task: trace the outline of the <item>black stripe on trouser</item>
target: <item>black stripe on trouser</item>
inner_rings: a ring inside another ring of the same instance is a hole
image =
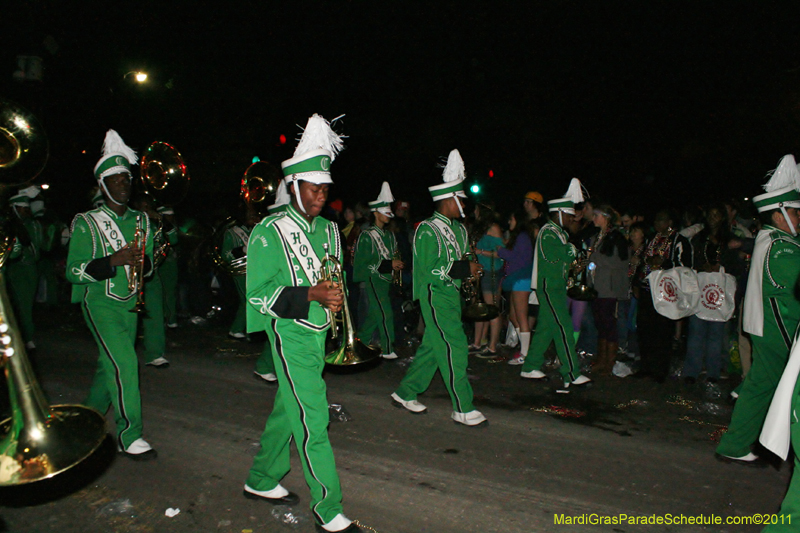
[[[430,306],[433,320],[437,330],[440,334],[444,343],[447,347],[446,354],[450,377],[450,388],[456,400],[457,406],[457,412],[463,412],[460,400],[455,385],[455,374],[452,359],[452,348],[450,344],[447,340],[443,330],[439,325],[439,322],[436,315],[436,311],[433,305],[432,290],[430,285],[427,286],[428,294],[428,302]]]
[[[384,331],[385,338],[387,339],[387,351],[384,353],[390,353],[391,345],[390,347],[391,341],[388,330],[387,323],[387,318],[380,299],[378,296],[373,280],[370,278],[369,282],[375,299],[378,304],[379,309],[381,313],[382,321],[381,325]]]
[[[312,476],[322,488],[323,493],[320,501],[317,505],[326,499],[328,491],[327,488],[319,479],[314,472],[311,460],[306,450],[307,443],[310,437],[308,428],[305,422],[305,412],[302,404],[296,391],[295,385],[290,375],[288,365],[284,356],[280,336],[277,330],[277,320],[273,320],[271,328],[275,335],[275,351],[278,355],[285,374],[287,378],[292,394],[298,405],[301,415],[301,419],[304,433],[302,446],[298,446],[298,452],[303,455],[305,461]],[[318,523],[322,524],[325,523],[322,517],[317,513],[315,508],[311,509]],[[292,430],[289,435],[293,435]]]
[[[87,294],[85,294],[83,304],[89,318],[90,325],[96,336],[100,341],[106,355],[115,369],[115,379],[118,397],[119,411],[126,423],[126,426],[117,436],[118,443],[122,450],[126,450],[122,442],[122,434],[131,427],[131,422],[127,415],[125,408],[122,382],[120,378],[120,370],[103,338],[100,334],[99,330],[92,317],[87,300]]]
[[[569,373],[570,381],[575,380],[573,361],[570,353],[567,335],[565,330],[558,318],[558,314],[555,309],[547,289],[547,280],[543,279],[543,291],[550,310],[553,315],[561,336],[562,343],[564,347],[566,357],[569,367]]]
[[[780,312],[777,301],[774,297],[770,297],[769,300],[775,321],[778,327],[782,337],[785,343],[787,348],[791,348],[792,340],[787,331]]]

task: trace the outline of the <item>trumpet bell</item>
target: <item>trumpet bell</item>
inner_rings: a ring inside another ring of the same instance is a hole
[[[487,304],[484,302],[476,302],[466,307],[463,314],[467,319],[475,321],[490,321],[499,316],[499,309],[496,305]]]
[[[325,362],[330,365],[341,366],[353,365],[365,363],[372,361],[380,357],[380,349],[370,346],[365,345],[361,341],[356,339],[355,343],[342,342],[340,347],[326,354],[325,358]]]

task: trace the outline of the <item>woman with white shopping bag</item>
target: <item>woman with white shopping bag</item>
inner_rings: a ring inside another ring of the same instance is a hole
[[[698,285],[701,296],[697,306],[697,314],[690,316],[688,322],[687,352],[682,371],[684,382],[688,385],[694,384],[704,366],[707,372],[706,381],[715,384],[719,379],[724,360],[723,353],[725,326],[733,311],[736,278],[725,272],[733,266],[728,248],[728,243],[731,237],[729,229],[725,224],[725,208],[721,205],[712,205],[706,210],[706,226],[692,240],[695,269],[698,273]]]

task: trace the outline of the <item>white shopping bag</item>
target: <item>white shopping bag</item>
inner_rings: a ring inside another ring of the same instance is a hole
[[[647,277],[655,310],[661,315],[674,320],[680,319],[695,314],[700,296],[697,275],[690,267],[676,267],[671,269],[654,271]]]
[[[703,320],[717,322],[727,322],[733,316],[735,304],[736,279],[721,268],[721,272],[701,272],[697,274],[697,278],[700,294],[696,315]]]
[[[509,321],[507,329],[507,333],[505,343],[506,347],[516,347],[519,343],[519,338],[518,333],[516,329],[510,321]]]

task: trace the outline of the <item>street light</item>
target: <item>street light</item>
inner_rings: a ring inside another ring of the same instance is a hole
[[[148,74],[142,71],[131,71],[122,76],[125,78],[129,76],[129,75],[133,75],[135,80],[139,83],[143,83],[147,80],[148,76]]]

